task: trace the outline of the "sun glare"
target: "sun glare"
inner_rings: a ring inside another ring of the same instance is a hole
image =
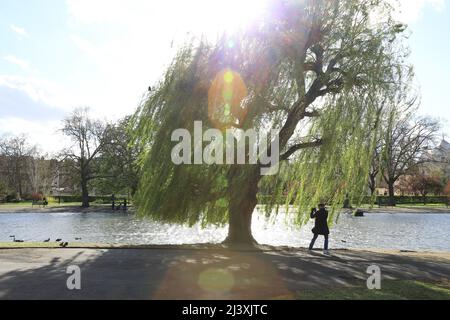
[[[189,16],[189,21],[195,33],[200,33],[204,35],[213,37],[223,32],[232,33],[242,28],[244,28],[261,15],[268,1],[269,0],[230,0],[226,1],[222,0],[201,0],[197,1],[189,2],[191,4],[186,12]]]

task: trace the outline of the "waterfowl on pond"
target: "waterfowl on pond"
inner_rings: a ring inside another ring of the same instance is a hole
[[[55,242],[59,242],[63,240],[61,239],[56,239]]]
[[[49,242],[50,240],[50,238],[47,239],[42,242]]]
[[[79,237],[77,238],[74,239],[76,240],[81,240],[83,238]]]

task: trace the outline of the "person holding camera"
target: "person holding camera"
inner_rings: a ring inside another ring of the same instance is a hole
[[[319,210],[313,208],[310,215],[311,219],[315,219],[315,225],[312,231],[314,235],[309,246],[309,251],[313,250],[314,244],[317,239],[319,235],[323,235],[325,239],[324,242],[324,254],[329,255],[328,246],[329,229],[328,224],[328,212],[325,208],[325,204],[319,204]]]

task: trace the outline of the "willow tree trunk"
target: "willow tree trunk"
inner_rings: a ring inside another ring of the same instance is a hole
[[[368,185],[370,190],[371,196],[373,196],[376,190],[376,176],[372,174],[369,174],[369,181]]]
[[[237,168],[233,170],[229,180],[230,185],[229,189],[231,193],[229,197],[230,201],[229,206],[229,224],[228,235],[224,242],[227,244],[238,244],[253,245],[257,244],[256,240],[253,238],[251,228],[252,218],[253,212],[257,204],[258,183],[260,179],[259,168],[252,168],[249,170],[240,170]]]

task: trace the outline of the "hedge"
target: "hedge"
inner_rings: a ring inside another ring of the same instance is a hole
[[[448,196],[395,196],[394,198],[395,204],[401,205],[404,204],[444,204],[448,206],[450,203],[450,197]],[[375,204],[381,206],[385,205],[389,205],[390,201],[389,196],[377,196]]]
[[[394,199],[396,204],[400,205],[404,204],[408,204],[412,205],[417,204],[437,204],[450,205],[450,196],[399,196],[395,196]],[[377,196],[375,197],[367,196],[362,200],[362,204],[370,204],[374,205],[385,206],[389,205],[390,201],[389,196]],[[271,196],[265,195],[258,195],[258,203],[262,204],[266,204],[271,198]],[[279,202],[284,205],[284,200]]]
[[[67,203],[68,202],[82,202],[82,198],[81,195],[62,195],[60,196],[54,196],[50,197],[54,202],[58,202],[60,198],[62,203],[63,202]],[[112,203],[112,197],[110,196],[89,196],[89,202],[106,203]],[[119,201],[127,198],[127,196],[123,196],[117,195],[115,197],[116,201]]]

